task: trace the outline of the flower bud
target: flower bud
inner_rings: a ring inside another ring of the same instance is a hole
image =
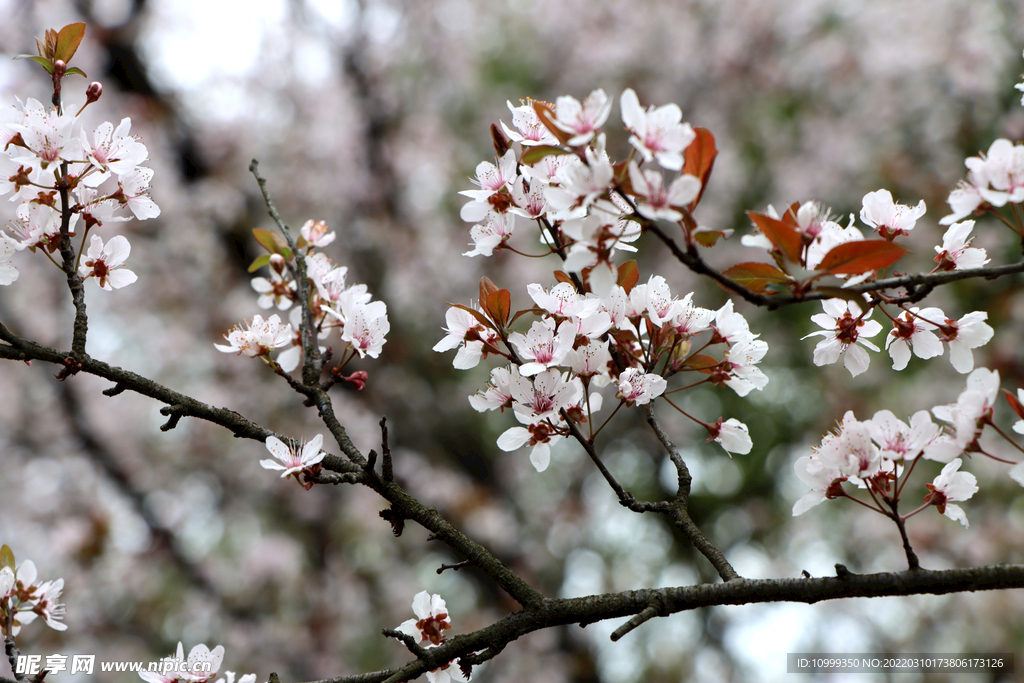
[[[271,254],[269,264],[272,269],[279,274],[283,274],[286,268],[286,259],[280,254],[274,253],[276,254]]]
[[[86,91],[87,104],[95,102],[101,97],[103,90],[101,83],[97,82],[92,82],[88,87]]]

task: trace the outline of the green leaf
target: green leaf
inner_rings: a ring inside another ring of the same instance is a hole
[[[57,43],[54,55],[54,60],[62,60],[67,64],[75,54],[84,37],[86,29],[86,24],[82,22],[78,22],[64,27],[57,33]]]
[[[800,233],[790,226],[779,220],[766,215],[748,211],[747,214],[765,236],[788,260],[794,263],[800,263],[800,256],[802,248],[802,241]]]
[[[252,230],[254,236],[259,244],[272,254],[283,254],[287,248],[287,244],[281,236],[269,230],[260,228],[257,228]]]
[[[0,568],[5,567],[9,567],[13,572],[15,569],[15,557],[12,550],[8,545],[4,544],[0,549]]]
[[[777,268],[769,264],[754,262],[748,262],[731,266],[722,273],[739,284],[752,291],[763,294],[773,291],[766,288],[771,284],[786,286],[792,281],[787,275]]]
[[[848,242],[838,245],[829,251],[818,265],[816,269],[826,271],[832,274],[856,275],[870,271],[886,268],[892,265],[909,252],[906,248],[883,239]]]
[[[256,271],[264,266],[268,265],[270,261],[270,254],[262,254],[256,258],[248,268],[248,272],[252,273]]]
[[[51,76],[55,70],[51,61],[43,57],[25,54],[21,54],[14,57],[13,59],[30,59],[42,65]]]
[[[537,163],[547,156],[556,155],[568,154],[569,152],[559,147],[548,145],[529,146],[521,157],[519,162],[531,165]]]
[[[76,67],[72,67],[66,70],[66,75],[80,75],[87,78],[87,75],[80,69]]]

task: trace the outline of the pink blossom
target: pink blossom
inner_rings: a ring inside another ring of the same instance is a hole
[[[914,228],[916,221],[926,213],[926,206],[923,199],[914,207],[894,203],[891,193],[887,190],[882,189],[867,194],[863,197],[860,219],[885,238],[890,239],[899,235],[906,235]]]
[[[431,595],[424,590],[413,597],[412,608],[416,618],[407,620],[400,625],[397,630],[418,639],[421,643],[433,648],[445,642],[445,631],[452,628],[445,602],[438,594]]]
[[[567,353],[572,349],[576,336],[575,326],[562,322],[556,333],[553,321],[547,320],[534,322],[527,334],[515,333],[509,335],[509,341],[516,349],[523,359],[529,361],[521,365],[520,372],[523,377],[533,376],[547,369],[563,364]]]
[[[650,106],[645,110],[641,108],[635,92],[631,89],[626,89],[621,96],[621,105],[623,124],[634,133],[628,141],[643,155],[645,161],[657,160],[660,165],[666,169],[678,171],[683,167],[683,152],[697,136],[689,123],[681,123],[682,113],[677,104],[669,104],[658,107]]]
[[[852,376],[857,376],[868,368],[870,359],[867,353],[857,344],[877,352],[880,348],[863,338],[874,336],[883,329],[880,323],[861,317],[861,309],[856,303],[838,299],[830,299],[822,302],[824,313],[813,315],[810,320],[823,328],[804,337],[820,336],[824,337],[815,347],[813,361],[817,367],[834,363],[845,356],[844,365]]]
[[[939,265],[938,270],[963,270],[980,268],[989,262],[986,250],[982,248],[973,248],[969,246],[974,238],[967,239],[976,221],[968,220],[951,225],[944,235],[943,244],[934,248],[937,254],[935,260]]]
[[[957,321],[947,319],[944,325],[940,325],[939,329],[942,334],[940,340],[948,343],[951,363],[956,370],[963,374],[970,372],[974,366],[973,349],[984,345],[991,339],[994,333],[993,329],[984,322],[987,318],[987,312],[981,311],[976,311],[967,314]]]
[[[966,527],[970,527],[966,515],[962,509],[950,501],[964,501],[969,499],[979,490],[976,477],[969,473],[958,471],[962,463],[961,459],[957,458],[944,466],[941,473],[931,483],[926,485],[930,492],[925,498],[925,502],[935,505],[940,513],[955,521],[959,522]]]
[[[568,141],[569,146],[578,146],[583,145],[591,141],[596,133],[604,124],[609,116],[612,104],[604,90],[599,88],[591,92],[582,103],[570,96],[559,96],[556,101],[554,125],[563,131],[574,135]]]
[[[672,207],[685,207],[697,197],[701,188],[700,180],[694,176],[686,174],[678,176],[666,190],[664,186],[664,179],[660,171],[652,169],[641,170],[633,160],[628,167],[630,180],[633,190],[640,199],[637,203],[637,211],[643,216],[652,220],[662,219],[672,221],[682,220],[682,213]]]
[[[129,270],[121,268],[130,253],[130,245],[125,237],[119,235],[113,237],[104,245],[102,239],[94,233],[91,237],[89,248],[79,268],[79,275],[84,279],[94,277],[101,288],[108,291],[126,286],[133,283],[138,279],[135,273]]]
[[[510,101],[506,103],[512,115],[512,122],[516,130],[512,130],[501,121],[501,126],[508,138],[514,142],[519,142],[524,146],[547,145],[557,145],[558,141],[540,120],[533,106],[533,100],[527,99],[518,107],[514,107]]]
[[[282,470],[281,479],[293,474],[298,474],[306,468],[321,462],[326,455],[321,449],[323,442],[323,435],[319,434],[310,441],[291,446],[287,445],[275,436],[268,436],[265,443],[267,448],[276,460],[267,459],[259,461],[261,466],[269,470]]]
[[[667,386],[666,380],[658,374],[644,373],[641,369],[634,367],[624,369],[619,375],[617,381],[618,392],[617,397],[626,401],[627,405],[645,405],[664,393]]]
[[[942,344],[933,332],[940,323],[934,321],[945,321],[945,315],[939,308],[919,309],[915,307],[897,317],[887,338],[885,346],[893,361],[893,369],[902,370],[906,367],[911,356],[911,351],[920,358],[926,359],[941,355],[943,350]]]

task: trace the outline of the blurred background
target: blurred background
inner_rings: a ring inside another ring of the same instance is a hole
[[[707,563],[659,519],[625,512],[579,449],[563,442],[543,475],[521,453],[503,454],[494,443],[512,417],[472,412],[465,397],[483,386],[491,366],[454,372],[451,354],[432,353],[449,302],[470,302],[482,273],[512,290],[514,306],[528,308],[527,283],[553,284],[554,260],[464,258],[470,231],[457,215],[476,163],[493,157],[488,126],[511,119],[505,102],[606,90],[616,102],[608,127],[613,158],[626,155],[617,104],[622,89],[632,86],[645,104],[677,102],[690,123],[713,130],[720,153],[697,219],[738,234],[706,255],[714,265],[763,258],[738,243],[751,229],[744,212],[816,198],[842,216],[859,210],[863,194],[884,187],[903,203],[928,205],[901,268],[930,271],[947,195],[964,172],[963,160],[999,137],[1024,138],[1024,110],[1014,86],[1024,68],[1024,5],[1008,0],[862,0],[595,1],[341,0],[7,1],[0,1],[0,54],[30,53],[45,30],[84,20],[89,28],[74,63],[104,85],[104,96],[84,115],[87,128],[126,116],[149,150],[159,219],[125,224],[138,284],[109,294],[88,286],[91,354],[297,438],[325,432],[312,411],[260,364],[213,350],[232,325],[259,312],[245,267],[260,253],[250,229],[272,227],[248,165],[255,158],[287,223],[325,219],[339,237],[325,252],[387,305],[392,328],[380,359],[356,365],[371,374],[365,392],[337,387],[334,406],[360,449],[380,448],[379,419],[387,416],[398,476],[411,492],[463,527],[548,596],[567,596],[718,580]],[[82,375],[60,384],[49,366],[0,366],[0,541],[38,565],[42,579],[65,578],[66,633],[33,624],[18,639],[23,654],[96,654],[99,661],[153,660],[198,643],[227,648],[222,670],[307,681],[376,670],[408,660],[405,648],[379,633],[411,617],[412,595],[424,589],[446,598],[457,634],[487,625],[516,606],[470,570],[435,573],[440,564],[460,561],[415,527],[395,539],[372,492],[349,487],[303,489],[258,467],[266,448],[191,418],[164,434],[158,405],[138,395],[101,396],[107,384]],[[875,354],[869,371],[853,380],[842,366],[812,366],[815,303],[769,314],[736,304],[771,347],[763,366],[771,384],[741,400],[728,389],[687,392],[682,403],[704,420],[735,416],[749,425],[755,449],[733,459],[665,406],[658,409],[695,476],[691,513],[745,577],[829,576],[839,561],[855,572],[899,571],[906,566],[896,529],[871,513],[832,501],[792,519],[792,503],[806,491],[791,468],[850,409],[862,420],[887,407],[901,417],[956,399],[964,384],[945,356],[893,373],[887,354]],[[526,636],[473,676],[483,682],[782,681],[787,652],[1021,652],[1021,592],[707,609],[658,620],[611,644],[607,637],[620,621],[550,630]],[[909,533],[925,568],[1024,561],[1024,500],[1000,464],[976,459],[964,466],[979,478],[982,491],[966,504],[969,530],[931,511],[911,519]],[[975,355],[977,364],[1000,370],[1005,389],[1024,385],[1024,300],[1014,279],[946,288],[928,300],[954,318],[984,307],[998,335]],[[42,257],[21,253],[18,283],[0,290],[0,320],[25,337],[68,348],[72,313],[63,279]],[[599,443],[611,471],[642,499],[671,493],[675,475],[635,410],[619,414]],[[694,290],[697,304],[718,308],[725,292],[693,277],[645,238],[638,243],[642,279],[662,273],[679,296]],[[49,98],[49,80],[34,62],[0,60],[3,101]],[[1020,258],[1010,232],[989,218],[975,230],[995,264]],[[86,81],[68,78],[64,101],[83,102]]]

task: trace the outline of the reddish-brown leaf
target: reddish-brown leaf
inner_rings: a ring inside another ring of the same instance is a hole
[[[543,125],[564,145],[567,145],[569,139],[571,139],[572,135],[563,131],[554,124],[553,119],[553,113],[547,105],[534,101],[533,107]]]
[[[695,354],[684,361],[682,365],[689,368],[704,372],[710,372],[710,369],[720,364],[719,360],[711,356],[703,354]]]
[[[635,260],[629,260],[618,266],[618,271],[617,284],[622,287],[628,295],[639,279],[639,273],[637,264]]]
[[[491,329],[495,329],[494,324],[487,319],[481,312],[473,308],[464,305],[447,303],[448,305],[465,311],[469,313],[479,322],[486,327]]]
[[[747,212],[748,216],[769,240],[788,260],[794,263],[800,263],[800,255],[802,247],[802,242],[800,233],[792,227],[781,221],[764,214],[752,212]]]
[[[568,274],[563,271],[558,270],[553,273],[555,278],[558,282],[563,283],[574,284],[572,278]]]
[[[899,260],[908,250],[901,246],[883,239],[847,242],[836,246],[827,253],[817,267],[818,270],[823,270],[833,274],[855,275],[889,267]]]
[[[507,324],[510,313],[510,290],[500,289],[489,294],[486,301],[486,311],[491,318],[499,327],[504,328]]]
[[[769,264],[754,262],[747,262],[734,265],[723,271],[724,275],[752,291],[759,293],[769,293],[774,290],[766,289],[767,285],[772,284],[785,286],[791,282],[790,278],[778,268]]]
[[[701,182],[701,189],[697,196],[688,206],[688,210],[692,212],[700,201],[706,187],[717,153],[714,136],[707,128],[695,128],[696,137],[684,152],[684,164],[681,173],[696,176]]]
[[[54,60],[62,60],[67,64],[73,57],[84,37],[86,29],[86,23],[79,22],[65,26],[57,33]]]
[[[1024,418],[1024,408],[1015,396],[1010,392],[1008,390],[1002,389],[1005,397],[1011,408],[1019,418]]]
[[[487,276],[482,276],[479,282],[479,295],[478,299],[481,305],[483,305],[487,302],[489,295],[499,289]]]

